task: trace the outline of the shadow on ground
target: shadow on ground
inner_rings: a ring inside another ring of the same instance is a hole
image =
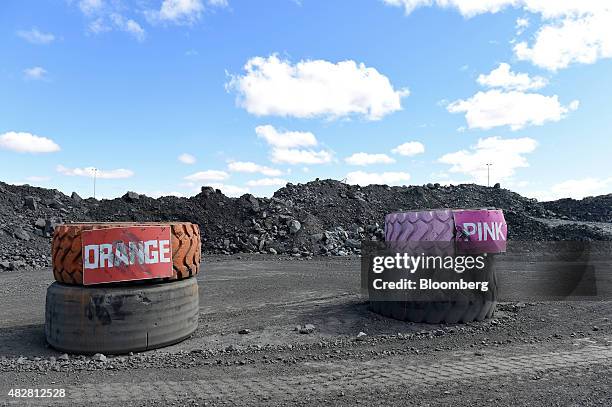
[[[49,347],[45,339],[44,330],[44,324],[36,324],[32,325],[28,325],[5,328],[0,328],[0,335],[3,344],[2,349],[2,356],[10,357],[27,356],[43,357],[48,356],[56,356],[58,352]]]

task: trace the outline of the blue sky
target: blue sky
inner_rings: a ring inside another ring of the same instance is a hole
[[[491,163],[491,180],[525,195],[541,199],[609,193],[612,188],[611,154],[612,100],[612,9],[602,2],[568,1],[561,4],[531,0],[361,0],[357,1],[237,0],[34,0],[0,2],[0,180],[11,183],[27,183],[91,196],[93,167],[98,169],[97,197],[115,197],[130,189],[150,195],[173,194],[194,195],[202,185],[214,185],[230,195],[268,195],[286,182],[304,182],[317,178],[333,178],[363,185],[370,183],[406,184],[475,182],[487,184],[486,163]]]

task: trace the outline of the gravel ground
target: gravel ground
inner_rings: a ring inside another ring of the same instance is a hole
[[[66,355],[46,347],[43,335],[45,288],[53,281],[50,269],[0,273],[0,405],[31,403],[41,405],[96,405],[100,404],[141,406],[158,405],[447,405],[612,405],[612,301],[501,303],[493,320],[478,323],[451,325],[404,324],[369,312],[366,299],[360,295],[359,258],[316,258],[312,260],[257,255],[221,257],[208,257],[198,278],[200,285],[200,318],[198,331],[185,342],[165,348],[133,355],[95,357]],[[12,399],[6,396],[10,388],[65,388],[68,396],[64,399]],[[295,327],[314,324],[314,332],[301,335]]]

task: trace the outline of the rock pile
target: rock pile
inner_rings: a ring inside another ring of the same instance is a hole
[[[203,252],[224,254],[252,252],[298,256],[329,255],[339,256],[359,254],[362,240],[383,240],[384,214],[403,210],[451,207],[471,208],[495,207],[504,209],[509,226],[509,238],[517,240],[573,240],[577,239],[612,240],[611,235],[597,228],[576,225],[548,226],[536,218],[611,222],[612,195],[590,198],[580,201],[568,200],[540,203],[499,187],[488,188],[471,184],[445,187],[435,183],[422,186],[395,187],[376,185],[361,187],[330,180],[317,180],[304,184],[288,184],[269,198],[259,198],[249,194],[232,199],[210,187],[203,187],[200,193],[190,198],[166,197],[155,199],[133,192],[112,200],[83,199],[75,193],[68,197],[57,190],[11,185],[0,182],[0,271],[26,267],[44,267],[50,264],[50,238],[56,224],[67,222],[100,221],[188,221],[201,225]]]
[[[0,182],[0,270],[10,270],[28,267],[47,267],[50,263],[50,241],[55,225],[67,221],[75,221],[87,218],[87,207],[82,202],[66,196],[59,191],[25,186],[12,186]]]
[[[543,203],[543,207],[559,215],[561,219],[587,221],[608,222],[612,222],[612,194],[593,197],[588,197],[582,200],[564,199]]]

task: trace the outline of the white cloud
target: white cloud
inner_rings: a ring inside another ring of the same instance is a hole
[[[461,14],[466,17],[470,17],[484,13],[496,13],[508,6],[521,4],[521,0],[433,0],[383,0],[386,4],[394,6],[400,6],[404,8],[406,14],[409,14],[418,8],[428,6],[436,5],[445,8],[457,8]]]
[[[208,170],[204,171],[200,171],[185,177],[186,180],[191,181],[220,181],[228,178],[229,174],[223,171],[215,170]]]
[[[534,41],[531,46],[526,42],[521,42],[515,45],[514,52],[519,59],[528,60],[536,65],[553,71],[564,68],[573,63],[591,64],[602,58],[612,58],[612,3],[604,0],[567,0],[563,1],[541,0],[383,0],[386,4],[404,7],[407,14],[419,7],[436,5],[440,7],[456,8],[462,15],[469,17],[484,13],[496,13],[507,7],[523,8],[527,12],[541,15],[543,24],[536,33]]]
[[[145,30],[135,21],[131,19],[128,19],[117,13],[110,14],[110,19],[116,28],[132,35],[136,39],[141,42],[145,39],[146,35]]]
[[[509,64],[505,63],[500,63],[498,67],[490,72],[488,75],[482,74],[477,78],[477,81],[480,85],[493,88],[502,88],[506,90],[512,90],[525,91],[531,89],[538,89],[546,86],[548,82],[547,79],[539,76],[531,77],[525,73],[518,73],[512,72]]]
[[[285,163],[294,165],[299,164],[321,164],[331,162],[333,158],[333,153],[324,150],[316,151],[308,149],[298,149],[276,148],[272,150],[271,159],[273,162],[280,163]]]
[[[262,179],[247,181],[247,185],[251,187],[276,186],[282,186],[286,184],[288,182],[284,179],[280,178],[262,178]]]
[[[498,137],[490,137],[483,139],[479,139],[476,145],[467,150],[462,150],[444,155],[437,160],[441,163],[451,165],[449,172],[462,174],[472,178],[478,183],[482,184],[486,184],[487,180],[487,163],[493,164],[490,168],[491,183],[500,182],[508,179],[514,175],[517,168],[529,167],[527,159],[524,155],[532,152],[537,148],[537,143],[534,139],[528,138],[505,139]]]
[[[549,190],[534,192],[536,193],[530,194],[541,200],[552,200],[564,198],[568,198],[581,199],[588,196],[595,196],[609,193],[612,185],[612,177],[608,178],[601,178],[587,177],[587,178],[567,180],[553,185]]]
[[[401,110],[401,99],[410,93],[405,89],[395,90],[388,78],[374,69],[350,60],[334,63],[323,60],[303,60],[293,65],[290,61],[282,60],[275,54],[268,57],[255,57],[249,60],[244,67],[246,73],[242,76],[238,75],[232,76],[227,86],[227,90],[235,90],[238,94],[237,103],[250,113],[259,116],[273,115],[306,118],[317,117],[338,118],[353,115],[361,115],[370,120],[377,120],[390,113]]]
[[[103,170],[92,167],[78,168],[68,168],[62,165],[58,165],[56,168],[57,172],[69,176],[79,176],[92,178],[94,177],[101,179],[123,179],[132,177],[135,173],[133,171],[126,169]]]
[[[98,34],[112,30],[112,28],[106,24],[103,18],[97,18],[89,23],[88,28],[89,31],[95,34]]]
[[[96,13],[102,10],[104,6],[104,4],[103,0],[82,0],[80,1],[79,1],[78,5],[81,11],[86,15],[91,15]]]
[[[190,165],[195,164],[197,160],[196,159],[193,155],[186,153],[184,153],[178,156],[178,160],[182,163]]]
[[[249,192],[249,188],[240,186],[230,185],[219,183],[215,183],[208,185],[214,188],[220,190],[226,195],[232,197],[238,197],[244,194]]]
[[[472,181],[465,179],[460,179],[450,178],[448,174],[442,171],[438,172],[435,172],[429,175],[432,180],[438,182],[442,185],[457,185],[469,183],[472,183]]]
[[[15,132],[11,131],[0,135],[0,148],[23,153],[48,153],[60,151],[60,146],[52,140],[48,138],[35,135],[25,132]]]
[[[142,41],[144,40],[145,36],[145,32],[143,28],[136,22],[133,20],[129,19],[125,21],[125,23],[123,27],[124,31],[125,31],[133,35],[137,40]]]
[[[227,7],[229,4],[227,0],[208,0],[208,4],[212,6],[219,7]]]
[[[256,173],[260,173],[267,176],[272,177],[280,176],[283,172],[281,170],[265,166],[260,165],[252,162],[244,162],[237,161],[228,163],[228,170],[235,172]]]
[[[526,93],[518,91],[505,92],[498,90],[490,90],[485,92],[479,92],[467,100],[457,100],[447,106],[447,110],[452,113],[458,113],[465,112],[465,117],[469,128],[489,129],[495,127],[508,125],[513,130],[517,130],[529,125],[541,125],[549,121],[557,122],[564,118],[569,111],[574,110],[578,107],[578,101],[574,101],[567,107],[560,104],[557,95],[547,96],[535,93]]]
[[[410,174],[405,172],[393,172],[371,173],[360,171],[356,171],[354,172],[349,172],[346,177],[347,183],[365,186],[371,184],[402,185],[410,180]]]
[[[88,31],[95,34],[98,34],[115,30],[126,32],[140,42],[144,41],[146,37],[146,32],[142,26],[136,21],[123,15],[130,11],[128,7],[117,1],[95,0],[81,0],[78,4],[81,11],[89,20],[88,27]]]
[[[515,27],[517,35],[521,35],[524,31],[529,25],[529,19],[527,18],[517,18],[515,25]]]
[[[184,197],[188,196],[187,195],[181,192],[175,191],[153,190],[155,191],[147,192],[144,194],[153,198],[158,198],[166,196]]]
[[[395,162],[395,160],[385,154],[372,154],[361,152],[359,153],[355,153],[345,159],[345,163],[352,165],[357,165],[362,166],[376,164],[390,164]]]
[[[146,39],[146,31],[134,20],[126,18],[119,14],[113,13],[108,17],[108,21],[101,17],[95,19],[89,23],[88,28],[89,31],[95,34],[99,34],[115,30],[123,31],[133,36],[137,41],[142,42]]]
[[[573,100],[568,106],[569,110],[572,111],[577,110],[580,104],[581,103],[577,100]]]
[[[399,145],[395,148],[391,150],[393,154],[398,154],[404,156],[412,156],[424,153],[426,147],[422,143],[415,141],[411,141]]]
[[[416,8],[427,6],[431,6],[433,2],[432,0],[383,0],[383,2],[387,4],[392,6],[403,7],[406,14],[411,14]]]
[[[527,28],[529,25],[529,19],[527,18],[517,18],[516,20],[515,27],[518,28]]]
[[[270,125],[260,125],[262,126],[257,126],[255,130],[258,137],[263,139],[270,145],[274,147],[282,148],[303,147],[314,146],[318,144],[317,140],[313,133],[309,132],[291,131],[279,131]]]
[[[40,80],[44,79],[47,73],[47,72],[44,68],[40,67],[36,67],[28,68],[23,71],[24,75],[25,78],[29,80]]]
[[[311,147],[319,144],[314,134],[310,132],[288,131],[279,131],[270,125],[264,125],[262,126],[257,126],[255,130],[258,137],[264,139],[268,145],[272,146],[271,156],[270,160],[276,163],[301,164],[320,164],[332,161],[334,155],[330,151],[322,150],[317,151],[310,149],[300,149],[294,147]],[[251,172],[255,172],[255,168],[267,168],[257,166],[253,163],[242,163],[243,172],[250,172],[243,169],[250,168]],[[275,176],[281,174],[264,173],[260,170],[264,175]],[[249,164],[248,166],[243,164]]]
[[[590,64],[595,63],[599,58],[612,58],[612,8],[592,14],[578,17],[568,17],[559,21],[555,21],[540,28],[535,35],[535,40],[530,47],[527,42],[521,42],[515,45],[514,50],[518,59],[527,60],[540,67],[553,71],[567,67],[572,63]]]
[[[202,0],[163,0],[160,10],[151,10],[146,13],[150,20],[153,21],[171,22],[177,24],[191,24],[200,19],[201,16],[204,10],[204,5]]]
[[[497,13],[508,7],[521,8],[528,12],[541,14],[543,18],[548,19],[566,16],[578,16],[603,11],[611,7],[607,2],[599,0],[565,0],[561,1],[539,0],[382,0],[387,4],[395,6],[403,6],[407,14],[420,7],[436,6],[444,8],[452,8],[457,9],[464,17],[471,17],[479,14],[490,13]]]
[[[41,32],[35,27],[27,31],[21,30],[17,32],[18,36],[27,41],[34,44],[48,44],[54,41],[56,36],[52,35],[54,34]]]

